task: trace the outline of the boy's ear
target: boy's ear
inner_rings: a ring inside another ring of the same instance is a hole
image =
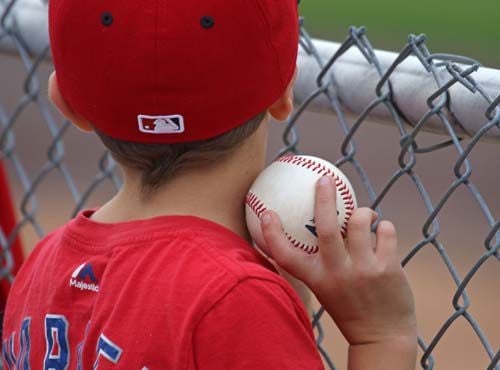
[[[298,68],[296,68],[294,75],[286,90],[282,96],[269,108],[269,112],[274,119],[281,122],[285,121],[289,118],[293,111],[294,106],[293,103],[294,97],[293,90],[294,86],[297,76],[298,72]]]
[[[53,72],[49,79],[49,98],[62,114],[74,125],[81,130],[86,132],[90,132],[94,130],[92,126],[88,121],[78,114],[72,110],[72,109],[63,97],[60,92],[57,80],[56,72]]]

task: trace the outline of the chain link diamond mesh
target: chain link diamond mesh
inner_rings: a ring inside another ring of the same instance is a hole
[[[423,223],[413,226],[421,230],[421,239],[410,248],[402,263],[405,267],[423,251],[432,248],[437,252],[437,264],[444,264],[456,288],[450,306],[451,313],[433,336],[418,339],[421,348],[420,367],[424,369],[442,368],[446,364],[438,364],[433,355],[436,348],[459,318],[464,318],[479,341],[489,361],[488,370],[500,370],[500,352],[489,339],[470,309],[472,302],[467,290],[477,274],[486,263],[494,260],[497,271],[500,257],[500,222],[471,178],[472,170],[471,155],[489,131],[500,129],[500,96],[492,96],[473,78],[481,65],[470,58],[444,54],[433,54],[427,49],[425,36],[409,36],[408,42],[392,65],[384,69],[368,39],[364,28],[351,28],[346,39],[330,59],[326,60],[318,53],[314,41],[302,26],[300,46],[303,52],[314,58],[320,70],[316,80],[316,87],[297,108],[294,114],[287,123],[283,133],[283,147],[276,156],[292,153],[302,154],[298,125],[304,114],[317,99],[326,97],[331,111],[331,125],[338,125],[343,135],[341,146],[331,149],[337,159],[335,164],[342,168],[350,168],[358,177],[366,194],[372,208],[382,215],[387,204],[383,203],[403,178],[413,185],[407,192],[417,192],[427,217]],[[41,70],[50,52],[48,44],[40,46],[41,53],[32,53],[11,16],[16,10],[16,0],[0,0],[4,6],[0,21],[0,42],[8,42],[25,74],[20,96],[8,111],[5,103],[0,100],[0,158],[9,170],[10,180],[16,183],[16,206],[18,210],[18,223],[11,231],[0,226],[0,245],[2,249],[0,268],[0,279],[10,284],[14,278],[13,270],[14,260],[12,253],[14,243],[26,228],[31,228],[41,239],[47,232],[38,220],[46,210],[40,206],[39,190],[53,173],[58,174],[71,194],[72,203],[68,205],[73,216],[89,204],[89,200],[104,184],[118,190],[122,184],[115,163],[107,153],[103,152],[98,161],[93,179],[82,188],[75,175],[78,169],[68,166],[67,159],[73,147],[66,145],[69,123],[61,120],[50,106],[44,90]],[[474,236],[483,245],[475,261],[463,277],[448,252],[454,247],[441,241],[441,216],[444,207],[458,190],[465,190],[476,204],[475,217],[480,217],[487,226],[487,233]],[[374,185],[364,164],[359,159],[357,142],[373,111],[381,106],[385,107],[393,119],[389,122],[398,133],[398,166],[380,189]],[[353,116],[347,113],[337,94],[338,87],[329,72],[335,69],[340,58],[352,48],[359,50],[374,73],[379,76],[375,91],[376,97],[359,115]],[[435,91],[426,99],[428,110],[417,124],[409,125],[403,111],[395,102],[391,78],[405,60],[415,56],[435,82]],[[472,93],[480,96],[487,104],[481,129],[466,138],[458,131],[450,113],[450,89],[459,83]],[[455,178],[437,200],[433,200],[426,184],[418,174],[422,156],[436,155],[445,148],[456,151],[456,159],[451,165]],[[16,135],[17,126],[26,125],[42,125],[50,138],[50,143],[38,156],[47,158],[42,167],[28,168],[19,153],[21,138]],[[324,310],[320,308],[313,316],[312,323],[317,335],[318,348],[328,369],[335,369],[334,356],[330,356],[325,349],[325,333],[323,329]],[[420,145],[420,137],[431,119],[438,120],[447,137],[437,144]],[[24,122],[23,115],[26,110],[36,111],[38,122]],[[14,97],[19,86],[7,86],[0,83],[0,89],[10,91]],[[0,70],[1,82],[4,72]]]
[[[498,261],[500,257],[500,219],[495,219],[479,190],[470,180],[472,168],[468,158],[480,140],[487,132],[500,126],[500,96],[494,98],[489,96],[473,78],[473,73],[478,70],[480,64],[468,58],[445,54],[431,55],[425,44],[426,37],[410,35],[408,42],[392,66],[386,70],[381,69],[374,50],[366,36],[366,29],[352,27],[347,38],[337,52],[328,62],[320,59],[315,49],[314,44],[303,27],[301,45],[309,54],[317,56],[317,63],[323,68],[317,79],[318,88],[303,103],[287,125],[283,138],[286,145],[277,156],[291,152],[301,153],[298,146],[299,142],[296,126],[298,120],[309,104],[321,94],[326,94],[345,134],[341,149],[341,156],[335,164],[340,167],[348,165],[352,166],[360,177],[372,202],[371,208],[382,214],[381,203],[397,182],[404,176],[408,176],[420,194],[428,215],[422,227],[423,239],[416,244],[402,261],[403,267],[424,248],[436,248],[446,266],[456,285],[456,291],[452,302],[454,311],[435,336],[428,341],[419,337],[419,343],[424,352],[420,362],[423,369],[431,369],[435,368],[432,352],[454,321],[463,316],[480,339],[491,360],[488,369],[499,369],[499,352],[494,350],[475,319],[467,310],[471,304],[466,288],[483,264],[489,259],[494,258]],[[483,237],[485,251],[466,275],[462,279],[449,256],[446,248],[439,240],[440,228],[439,215],[448,200],[459,187],[465,187],[478,204],[491,230]],[[375,190],[361,163],[356,158],[357,147],[354,139],[362,125],[367,123],[369,114],[379,105],[386,105],[400,134],[399,169],[388,179],[385,186],[379,191]],[[380,80],[376,88],[377,97],[350,125],[340,102],[331,88],[335,91],[335,81],[325,81],[325,76],[330,69],[335,67],[335,63],[349,48],[357,48],[379,74]],[[413,55],[417,57],[428,72],[435,78],[436,90],[427,100],[429,110],[414,127],[406,128],[405,120],[392,100],[390,79],[391,75],[405,59]],[[445,112],[448,101],[447,90],[456,83],[462,84],[474,93],[480,93],[488,104],[482,128],[467,143],[463,143]],[[424,184],[415,170],[419,154],[431,153],[448,146],[454,147],[459,156],[453,166],[456,179],[449,187],[438,202],[432,202]],[[419,133],[432,116],[437,116],[448,132],[449,140],[429,147],[419,147],[418,142]],[[318,342],[323,340],[320,319],[325,311],[321,310],[314,316],[313,324],[318,330]],[[326,359],[331,369],[335,367],[319,344],[319,349]],[[472,62],[472,66],[464,67],[455,62]],[[439,71],[445,69],[448,73],[445,80]]]

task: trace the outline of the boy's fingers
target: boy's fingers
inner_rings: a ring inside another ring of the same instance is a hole
[[[342,240],[338,219],[336,201],[336,187],[335,180],[329,176],[325,176],[318,180],[316,187],[315,204],[315,222],[320,250],[319,252],[327,266],[332,267],[338,263],[342,264],[348,256]]]
[[[308,274],[307,256],[303,252],[299,251],[291,244],[283,230],[279,217],[277,214],[271,211],[266,211],[261,218],[261,227],[263,236],[266,243],[267,249],[271,255],[271,258],[275,260],[277,264],[289,273],[299,279],[306,281]]]
[[[364,264],[373,262],[375,258],[371,232],[371,226],[377,218],[377,214],[369,208],[359,208],[354,212],[347,225],[348,230],[347,234],[348,242],[348,251],[352,261],[355,263]]]
[[[376,250],[375,252],[378,259],[387,263],[391,263],[396,261],[399,263],[397,252],[398,247],[397,234],[396,230],[394,226],[391,222],[387,221],[381,221],[378,226],[376,232]]]

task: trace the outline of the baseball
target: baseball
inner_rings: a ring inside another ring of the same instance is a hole
[[[274,162],[261,173],[252,185],[246,198],[246,203],[245,207],[247,227],[256,245],[262,249],[265,244],[261,231],[260,220],[261,215],[268,209],[274,211],[280,216],[284,230],[292,245],[308,254],[316,254],[319,250],[314,218],[314,210],[315,188],[317,181],[322,177],[327,175],[334,178],[337,186],[337,206],[338,220],[342,235],[345,239],[347,232],[347,223],[357,206],[356,197],[351,184],[345,175],[331,163],[317,157],[292,155],[280,158]]]

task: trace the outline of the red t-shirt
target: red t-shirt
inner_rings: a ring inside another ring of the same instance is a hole
[[[141,221],[134,221],[117,224],[101,224],[88,219],[93,211],[85,211],[66,225],[48,236],[37,246],[21,269],[10,293],[4,319],[2,355],[6,369],[126,369],[207,370],[324,369],[316,347],[311,326],[303,305],[290,285],[244,240],[226,228],[206,220],[189,216],[167,216]]]

